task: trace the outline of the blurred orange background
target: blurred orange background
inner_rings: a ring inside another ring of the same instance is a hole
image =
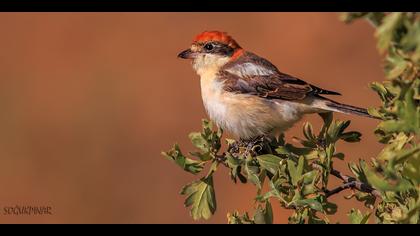
[[[270,60],[282,71],[294,75],[323,88],[340,92],[344,95],[335,97],[338,101],[364,107],[379,105],[379,98],[367,87],[370,82],[383,80],[381,59],[375,47],[374,29],[366,22],[362,21],[347,25],[339,21],[337,13],[0,13],[0,223],[193,223],[179,193],[180,187],[198,177],[184,172],[159,154],[177,141],[185,152],[192,150],[187,134],[201,129],[201,119],[206,116],[201,99],[198,77],[187,61],[176,58],[177,53],[188,47],[194,35],[205,30],[220,30],[229,32],[241,46]],[[227,211],[252,211],[255,189],[252,185],[233,184],[224,168],[219,168],[215,181],[218,210],[208,223],[225,223]],[[364,135],[361,143],[339,145],[339,150],[347,154],[346,161],[356,161],[360,158],[368,160],[376,155],[381,148],[373,134],[377,121],[337,114],[336,118],[352,120],[351,129],[362,131]],[[15,205],[51,206],[53,215],[35,216],[4,215],[3,207]],[[346,213],[353,207],[362,207],[354,200],[343,200],[351,191],[346,191],[330,199],[340,205],[338,215],[329,218],[333,221],[347,222]],[[289,214],[273,201],[276,223],[285,223]],[[301,122],[287,133],[287,137],[301,136]],[[304,118],[319,128],[321,119],[315,114]],[[334,166],[345,173],[349,173],[345,162],[337,161]],[[330,185],[340,184],[335,179]]]

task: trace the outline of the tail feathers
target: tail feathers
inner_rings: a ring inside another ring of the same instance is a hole
[[[321,107],[325,110],[343,113],[346,114],[353,114],[361,116],[366,117],[377,119],[379,119],[378,118],[371,116],[367,111],[367,109],[357,107],[340,103],[334,101],[323,97],[320,97],[322,100],[323,107]]]

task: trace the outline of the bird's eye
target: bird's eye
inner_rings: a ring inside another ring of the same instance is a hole
[[[213,44],[209,43],[205,45],[204,48],[209,51],[210,51],[214,48]]]

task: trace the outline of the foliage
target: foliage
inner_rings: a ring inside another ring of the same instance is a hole
[[[198,150],[189,153],[190,158],[183,155],[178,145],[163,154],[185,171],[194,174],[202,173],[206,165],[210,166],[205,176],[183,188],[181,194],[187,195],[184,206],[191,207],[191,214],[194,219],[209,219],[216,210],[216,203],[213,176],[219,165],[223,165],[230,170],[230,177],[233,182],[250,183],[256,186],[255,209],[251,218],[248,213],[228,213],[228,223],[243,224],[273,223],[272,201],[276,201],[281,207],[294,210],[289,219],[289,223],[313,223],[317,224],[334,223],[330,219],[336,212],[338,206],[329,200],[329,197],[346,189],[352,189],[352,195],[347,197],[364,203],[367,208],[366,214],[358,209],[352,209],[348,214],[350,222],[356,224],[375,223],[420,223],[420,147],[419,143],[420,125],[420,15],[415,13],[348,13],[340,15],[346,23],[361,18],[367,19],[376,29],[378,51],[385,55],[384,68],[387,81],[371,83],[371,87],[378,95],[382,102],[381,107],[368,109],[371,115],[382,120],[374,131],[379,141],[385,145],[382,151],[369,163],[361,160],[357,163],[348,163],[353,176],[344,175],[334,168],[334,161],[338,159],[343,160],[346,155],[336,150],[336,143],[341,142],[360,142],[361,134],[355,131],[347,131],[351,121],[333,120],[332,114],[321,114],[324,123],[317,134],[310,123],[303,124],[303,138],[296,138],[298,145],[286,142],[283,135],[271,140],[267,139],[256,140],[251,149],[241,141],[226,139],[227,149],[221,152],[222,129],[213,129],[209,121],[204,120],[202,132],[189,134],[191,141]],[[343,184],[328,190],[331,175],[342,180]]]

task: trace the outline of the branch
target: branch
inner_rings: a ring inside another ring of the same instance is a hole
[[[340,186],[335,189],[326,192],[327,197],[332,196],[332,195],[340,192],[348,188],[353,188],[358,190],[362,192],[369,193],[373,195],[378,198],[382,198],[381,193],[368,184],[358,181],[353,177],[342,174],[338,171],[333,169],[330,171],[331,175],[332,175],[342,180],[343,180],[344,184]],[[323,168],[319,165],[314,163],[313,162],[312,167],[316,169],[320,169]]]
[[[350,176],[345,175],[338,171],[334,169],[331,169],[330,174],[342,180],[343,180],[344,183],[338,187],[332,190],[325,190],[325,193],[327,198],[344,190],[350,188],[359,190],[359,191],[371,194],[378,198],[382,199],[381,193],[368,184],[359,181],[355,178]],[[226,167],[228,165],[225,163],[226,159],[225,153],[221,154],[223,155],[216,155],[216,159],[219,163],[223,163]],[[315,169],[321,170],[322,166],[318,164],[314,163],[312,163],[312,167]]]
[[[355,188],[356,186],[356,181],[351,181],[353,182],[345,183],[336,188],[332,190],[325,190],[326,196],[328,198],[333,195],[339,193],[344,190],[350,188]]]

